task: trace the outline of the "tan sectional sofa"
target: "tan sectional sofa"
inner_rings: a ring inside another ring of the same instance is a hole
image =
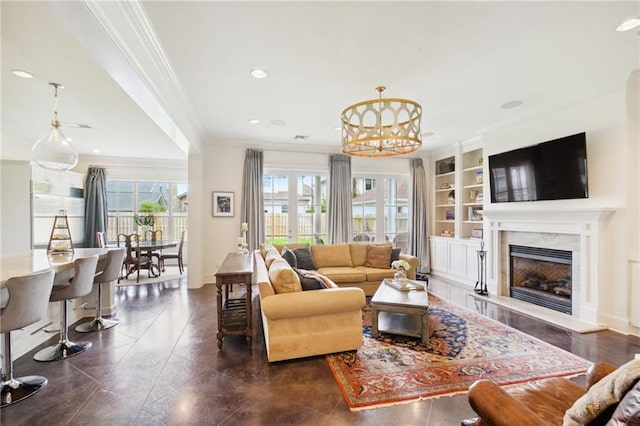
[[[393,277],[394,269],[367,266],[367,243],[344,244],[311,246],[311,251],[319,274],[327,278],[327,288],[303,291],[297,274],[281,256],[282,246],[265,245],[255,252],[255,278],[258,286],[267,357],[270,362],[358,349],[362,343],[362,308],[365,303],[365,294],[372,295],[384,278]],[[400,258],[412,264],[407,277],[414,279],[418,261],[416,257],[401,254]],[[293,244],[289,248],[299,248],[302,246]]]
[[[340,287],[357,287],[363,289],[367,296],[372,296],[384,278],[392,278],[396,271],[388,266],[384,268],[365,266],[367,262],[368,246],[391,246],[388,244],[344,243],[346,244],[320,245],[312,245],[310,248],[319,273],[328,277]],[[399,258],[408,262],[412,267],[407,271],[407,278],[414,279],[419,262],[417,257],[400,253]],[[291,248],[299,248],[303,246],[299,244],[286,245]],[[280,245],[275,245],[276,250],[280,252],[284,246]]]
[[[254,252],[255,260],[255,277],[259,289],[260,307],[268,361],[270,362],[358,349],[362,343],[362,308],[365,304],[365,293],[359,288],[340,288],[336,287],[317,290],[303,291],[299,289],[283,293],[276,293],[275,288],[271,281],[269,270],[262,255],[259,250]],[[270,265],[272,269],[279,269],[281,276],[286,269],[286,260],[275,261]]]

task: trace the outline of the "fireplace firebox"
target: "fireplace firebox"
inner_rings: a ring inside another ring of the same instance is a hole
[[[572,265],[572,252],[570,251],[515,245],[509,245],[510,261],[510,293],[511,297],[568,314],[572,314],[572,283],[571,279]]]

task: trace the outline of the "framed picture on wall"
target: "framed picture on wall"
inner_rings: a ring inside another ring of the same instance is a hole
[[[213,216],[232,217],[234,216],[234,192],[213,192],[212,208],[212,212]]]

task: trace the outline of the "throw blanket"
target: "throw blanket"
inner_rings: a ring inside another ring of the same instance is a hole
[[[595,419],[608,408],[620,402],[625,395],[640,379],[640,360],[632,360],[623,365],[596,383],[566,411],[563,421],[563,426],[579,426],[588,424]]]

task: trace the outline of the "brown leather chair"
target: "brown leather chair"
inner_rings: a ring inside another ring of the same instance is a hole
[[[586,388],[566,378],[552,378],[515,385],[502,388],[488,380],[478,380],[470,387],[468,397],[471,406],[479,417],[462,421],[462,426],[558,425],[562,425],[565,412],[597,382],[617,369],[614,365],[603,363],[596,363],[591,366],[586,375]],[[634,386],[628,390],[619,403],[611,406],[588,425],[640,425],[640,382],[636,382]]]

